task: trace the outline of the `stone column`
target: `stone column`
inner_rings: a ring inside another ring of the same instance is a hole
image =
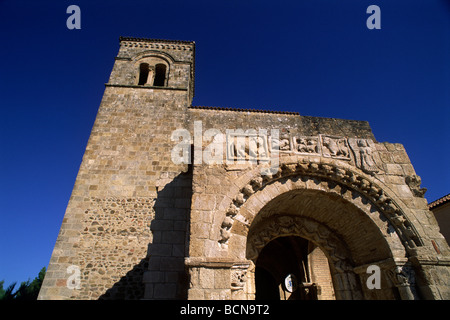
[[[341,300],[357,300],[364,299],[360,289],[358,285],[357,276],[355,272],[349,271],[345,271],[341,272],[336,272],[332,273],[334,288],[336,299]]]
[[[414,288],[415,282],[414,272],[411,267],[405,266],[395,266],[397,267],[385,270],[385,272],[391,281],[397,288],[399,292],[400,296],[402,300],[417,300],[418,298]]]
[[[154,78],[155,71],[154,70],[154,66],[149,66],[148,75],[146,83],[143,85],[146,85],[153,86]]]
[[[244,263],[240,264],[236,264],[231,267],[231,300],[247,300],[247,294],[245,289],[248,278],[247,276],[249,265],[248,263]]]
[[[379,261],[364,265],[359,266],[354,268],[355,272],[361,277],[361,283],[364,293],[365,299],[398,299],[398,294],[401,300],[414,300],[418,299],[415,287],[415,274],[410,262],[404,258],[396,258],[394,259],[390,258],[385,260]],[[379,287],[369,288],[367,282],[370,277],[377,277],[378,275]],[[378,271],[369,269],[370,266],[375,266],[379,268]]]

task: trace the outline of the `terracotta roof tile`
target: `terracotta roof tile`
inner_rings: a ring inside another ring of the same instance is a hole
[[[210,110],[229,111],[246,112],[265,113],[278,114],[297,115],[301,115],[297,112],[279,111],[266,110],[260,109],[256,109],[236,108],[222,107],[202,106],[191,106],[190,109],[203,109]]]
[[[157,42],[168,43],[187,44],[195,44],[195,42],[194,41],[174,40],[158,39],[146,38],[142,38],[128,37],[120,36],[119,39],[119,41],[126,41],[145,42]]]
[[[437,207],[442,205],[450,201],[450,194],[447,194],[447,195],[436,200],[428,204],[428,207],[430,210]]]

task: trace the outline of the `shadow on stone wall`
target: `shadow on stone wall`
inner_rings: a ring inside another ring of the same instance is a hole
[[[155,214],[150,226],[153,236],[153,241],[148,246],[148,254],[124,276],[102,295],[99,299],[117,300],[122,299],[134,300],[145,299],[187,299],[188,279],[184,264],[184,260],[188,252],[189,244],[189,223],[192,192],[192,166],[189,166],[188,172],[177,175],[174,179],[159,190],[153,207]]]
[[[128,271],[126,275],[121,278],[118,282],[114,284],[112,288],[108,289],[104,294],[99,297],[99,300],[138,300],[143,298],[145,289],[143,281],[143,276],[144,272],[148,269],[148,258],[145,258],[140,261],[140,263],[134,266],[132,270]]]

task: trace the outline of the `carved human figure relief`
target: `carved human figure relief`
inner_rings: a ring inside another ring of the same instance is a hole
[[[307,140],[307,148],[306,148],[308,153],[318,153],[318,145],[317,140],[312,139],[308,139],[310,140]]]
[[[243,288],[245,284],[246,280],[246,276],[247,270],[235,268],[231,274],[231,283],[232,287],[237,288]]]
[[[233,140],[233,155],[234,155],[238,158],[244,158],[245,160],[246,152],[245,137],[237,137],[237,138]]]
[[[374,174],[380,171],[375,162],[374,157],[374,148],[372,140],[368,139],[349,139],[349,143],[352,150],[354,154],[357,167],[361,169],[365,172],[370,174]]]
[[[290,139],[289,130],[283,129],[282,128],[280,138],[278,139],[271,137],[270,142],[271,148],[272,150],[287,151],[291,151]]]
[[[253,134],[227,133],[227,154],[228,160],[266,160],[268,156],[268,150],[266,136],[262,136],[257,134]]]
[[[248,153],[251,159],[253,158],[254,159],[258,158],[258,155],[263,155],[260,153],[264,153],[263,146],[263,140],[261,137],[257,136],[251,136],[247,139],[249,140]]]

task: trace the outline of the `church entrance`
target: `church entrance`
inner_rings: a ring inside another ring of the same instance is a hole
[[[263,192],[254,194],[240,210],[245,213],[247,203],[261,202],[261,206],[250,208],[256,213],[250,221],[246,241],[246,258],[252,261],[255,267],[253,272],[249,272],[250,282],[254,281],[254,299],[308,300],[375,299],[396,299],[398,295],[395,285],[390,279],[388,274],[381,276],[382,290],[372,290],[366,285],[368,276],[367,268],[372,265],[393,269],[389,264],[395,265],[391,257],[396,255],[402,258],[404,248],[390,226],[388,222],[376,208],[359,194],[348,192],[343,197],[341,188],[339,193],[333,192],[337,187],[328,183],[321,183],[317,180],[305,184],[308,188],[299,188],[302,184],[294,184],[295,180],[304,183],[309,178],[301,179],[290,178],[271,185],[267,185]],[[293,190],[287,190],[289,185]]]
[[[255,269],[255,279],[256,299],[281,300],[303,300],[334,299],[334,291],[328,264],[328,260],[321,250],[312,242],[298,236],[287,236],[277,238],[269,242],[262,250],[257,259]]]

